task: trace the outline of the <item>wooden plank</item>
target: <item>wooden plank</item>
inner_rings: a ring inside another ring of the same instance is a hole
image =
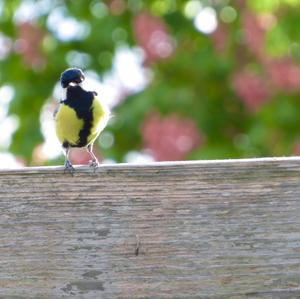
[[[0,170],[0,298],[68,298],[72,296],[80,298],[282,298],[300,298],[300,158],[261,159],[159,163],[144,165],[103,165],[94,173],[86,167],[78,167],[74,176],[63,174],[62,167],[47,167]]]

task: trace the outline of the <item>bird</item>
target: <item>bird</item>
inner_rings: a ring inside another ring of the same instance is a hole
[[[88,91],[83,88],[82,83],[85,79],[85,76],[82,70],[78,68],[68,68],[60,75],[60,82],[63,89],[63,96],[54,114],[55,128],[57,137],[62,146],[65,157],[64,170],[73,173],[75,169],[69,159],[70,150],[75,147],[82,148],[86,148],[91,157],[91,161],[90,166],[94,168],[94,172],[99,165],[99,163],[93,151],[93,144],[101,132],[106,126],[109,120],[110,112],[104,101],[100,99],[95,91]]]

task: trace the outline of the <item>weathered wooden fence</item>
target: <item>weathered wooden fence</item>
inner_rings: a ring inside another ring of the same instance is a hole
[[[61,167],[28,168],[15,170],[0,170],[0,298],[68,298],[73,296],[79,298],[300,298],[300,159],[295,158],[262,159],[160,163],[145,165],[112,165],[102,166],[94,173],[85,167],[78,167],[74,176],[64,174]]]

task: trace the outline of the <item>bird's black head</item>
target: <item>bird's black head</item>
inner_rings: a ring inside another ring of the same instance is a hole
[[[84,81],[85,77],[81,69],[77,68],[70,68],[66,70],[61,74],[60,80],[62,87],[65,88],[71,83],[76,83],[78,84]]]

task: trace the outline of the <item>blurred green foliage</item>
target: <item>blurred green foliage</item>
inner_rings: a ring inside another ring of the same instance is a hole
[[[40,112],[46,100],[52,97],[53,89],[62,71],[69,66],[66,59],[72,50],[88,55],[84,69],[93,70],[102,76],[111,69],[114,55],[119,47],[123,45],[144,47],[138,39],[134,20],[145,11],[165,24],[166,32],[174,44],[174,51],[168,58],[145,61],[145,67],[151,70],[151,81],[145,89],[137,93],[130,94],[113,109],[114,117],[107,130],[113,134],[114,140],[112,147],[100,149],[104,157],[122,161],[129,151],[140,151],[145,147],[142,128],[150,111],[158,111],[163,118],[174,113],[185,119],[194,120],[202,139],[201,144],[185,155],[187,159],[205,159],[299,154],[300,118],[300,73],[299,69],[300,47],[300,0],[260,0],[238,1],[222,0],[200,1],[202,6],[212,6],[216,13],[219,27],[213,33],[205,34],[196,29],[192,20],[185,12],[189,1],[155,0],[102,1],[98,0],[36,1],[0,0],[0,33],[12,40],[12,49],[6,57],[0,60],[0,85],[9,84],[16,90],[9,109],[9,114],[19,116],[19,125],[12,139],[9,151],[30,163],[34,163],[32,154],[37,145],[43,142],[40,126]],[[68,18],[72,18],[83,24],[83,33],[68,40],[59,39],[59,26],[55,29],[49,27],[49,17],[59,10]],[[21,4],[26,2],[37,4],[43,2],[50,6],[31,20],[33,28],[31,33],[22,29],[22,20],[17,22],[15,15]],[[235,83],[234,78],[244,71],[263,81],[247,82],[247,77]],[[29,48],[23,50],[20,41],[29,38]]]

